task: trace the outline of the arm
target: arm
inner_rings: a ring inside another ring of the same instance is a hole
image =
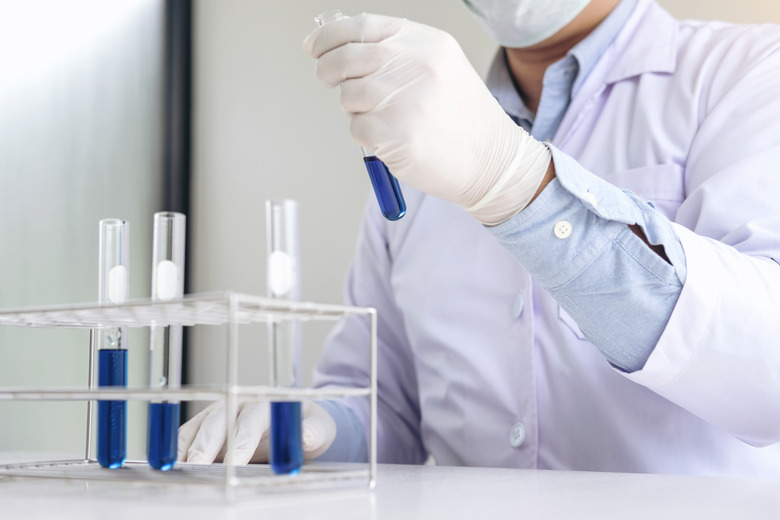
[[[687,197],[677,212],[675,227],[685,253],[689,274],[677,305],[654,352],[643,370],[629,377],[752,444],[764,445],[780,441],[780,379],[780,318],[780,207],[777,202],[780,191],[780,134],[775,129],[780,118],[780,101],[777,97],[779,61],[777,30],[767,26],[752,28],[752,34],[741,34],[717,60],[717,69],[728,71],[708,78],[703,118],[690,148],[685,178]]]
[[[577,273],[557,261],[561,244],[523,233],[532,230],[534,204],[514,219],[514,235],[506,226],[495,233],[570,312],[586,334],[602,350],[611,343],[621,350],[652,329],[657,339],[648,341],[635,371],[625,376],[753,445],[766,445],[780,440],[778,371],[780,366],[777,344],[780,302],[780,214],[776,201],[780,188],[780,177],[775,172],[780,156],[780,136],[771,129],[780,116],[780,105],[775,95],[779,62],[776,37],[771,30],[763,42],[747,36],[741,40],[756,44],[713,58],[722,73],[707,73],[707,67],[687,65],[689,70],[703,70],[698,80],[707,88],[691,101],[700,112],[700,120],[687,157],[685,185],[687,195],[673,223],[646,210],[640,213],[652,218],[638,221],[653,243],[661,243],[685,285],[675,296],[657,283],[625,283],[625,269],[611,279],[612,285],[598,283],[602,257]],[[609,222],[632,221],[611,213],[612,203],[593,207],[581,194],[593,177],[564,154],[554,154],[556,165],[567,163],[565,176],[558,167],[558,182],[547,187],[537,200],[560,198],[570,197],[570,203],[596,217],[593,227]],[[615,209],[642,207],[615,192]],[[633,329],[643,334],[621,334],[621,323],[642,325]],[[662,275],[664,266],[647,257],[643,263]],[[623,253],[613,247],[609,257],[616,259]],[[654,298],[655,303],[644,301],[642,295]],[[604,288],[609,287],[609,298],[603,298]],[[656,306],[666,298],[670,300],[666,306]],[[601,318],[592,307],[603,309]]]

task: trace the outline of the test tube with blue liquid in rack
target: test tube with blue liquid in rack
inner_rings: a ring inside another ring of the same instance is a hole
[[[267,276],[268,296],[273,299],[298,300],[300,296],[300,262],[297,211],[297,203],[291,199],[266,202],[267,234]],[[280,401],[270,403],[271,416],[270,453],[270,465],[276,474],[294,474],[299,472],[303,464],[301,401]],[[277,387],[296,387],[300,385],[301,336],[300,323],[296,320],[270,321],[268,326],[269,336],[269,350],[270,384]]]
[[[99,304],[120,304],[126,302],[129,285],[129,223],[120,219],[105,219],[100,221],[99,272]],[[97,460],[102,467],[114,469],[119,468],[124,464],[126,457],[126,426],[127,418],[126,401],[115,400],[107,401],[98,401]],[[101,327],[96,332],[98,348],[98,387],[127,387],[127,327]]]
[[[406,204],[401,189],[397,180],[382,161],[374,155],[370,155],[361,147],[366,168],[376,197],[383,215],[387,220],[394,221],[398,220],[406,214]],[[340,10],[330,10],[315,17],[315,22],[318,27],[344,17]]]
[[[152,282],[152,302],[162,302],[183,298],[186,218],[183,214],[172,212],[159,212],[154,215]],[[147,450],[147,459],[150,466],[157,470],[166,471],[172,468],[176,464],[180,405],[178,401],[170,400],[155,400],[149,403]],[[182,355],[182,325],[156,325],[150,327],[150,389],[178,389],[181,385]]]

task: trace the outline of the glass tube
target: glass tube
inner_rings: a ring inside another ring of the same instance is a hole
[[[129,287],[129,223],[119,219],[105,219],[100,221],[99,286],[99,304],[120,304],[126,301]],[[114,469],[122,466],[126,458],[126,401],[115,401],[98,401],[97,459],[101,466]],[[127,328],[108,327],[97,329],[98,347],[98,387],[127,387]]]
[[[266,202],[267,230],[267,284],[269,297],[288,300],[298,300],[300,296],[300,259],[298,238],[297,203],[291,199]],[[270,464],[276,474],[294,474],[300,471],[303,463],[301,420],[301,403],[297,401],[271,402]],[[297,387],[300,383],[300,369],[301,347],[300,324],[296,319],[269,323],[270,384],[274,386],[287,387]]]
[[[184,271],[186,218],[183,214],[172,212],[159,212],[154,215],[152,280],[152,300],[161,302],[182,298],[184,286]],[[153,401],[149,403],[148,419],[147,460],[151,467],[158,470],[166,471],[172,468],[176,463],[180,405],[178,401]],[[181,386],[182,352],[182,326],[158,326],[152,325],[150,335],[150,389],[177,389]]]
[[[383,161],[379,159],[374,155],[369,155],[363,147],[361,147],[365,165],[377,200],[383,216],[388,220],[393,221],[398,220],[406,214],[406,203],[397,179],[391,173]],[[315,24],[319,27],[333,21],[344,18],[340,10],[330,10],[315,17]]]

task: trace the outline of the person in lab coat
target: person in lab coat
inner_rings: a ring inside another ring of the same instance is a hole
[[[675,20],[651,0],[463,0],[501,46],[483,83],[450,35],[407,20],[367,14],[333,22],[314,31],[304,42],[305,51],[317,60],[317,77],[329,87],[341,86],[341,105],[348,115],[353,139],[383,160],[403,185],[409,212],[400,222],[384,221],[372,199],[366,209],[346,289],[347,303],[379,310],[378,455],[380,462],[421,463],[432,456],[438,464],[532,468],[725,475],[780,475],[780,189],[780,28],[771,24],[750,26]],[[365,460],[368,400],[306,403],[307,455],[331,459]],[[340,323],[329,339],[314,377],[317,385],[363,386],[367,385],[369,331],[366,321],[351,316]],[[222,446],[224,417],[216,404],[182,427],[180,453],[184,460],[212,462]],[[268,452],[262,403],[243,408],[240,431],[234,461],[264,460]]]

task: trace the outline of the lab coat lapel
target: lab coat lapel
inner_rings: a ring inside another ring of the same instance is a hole
[[[593,110],[600,106],[599,99],[601,95],[610,85],[644,73],[673,73],[676,66],[678,23],[671,15],[651,0],[639,0],[631,16],[602,57],[596,64],[579,91],[572,100],[553,141],[559,148],[566,150],[567,143],[575,133],[581,122],[592,115]]]

